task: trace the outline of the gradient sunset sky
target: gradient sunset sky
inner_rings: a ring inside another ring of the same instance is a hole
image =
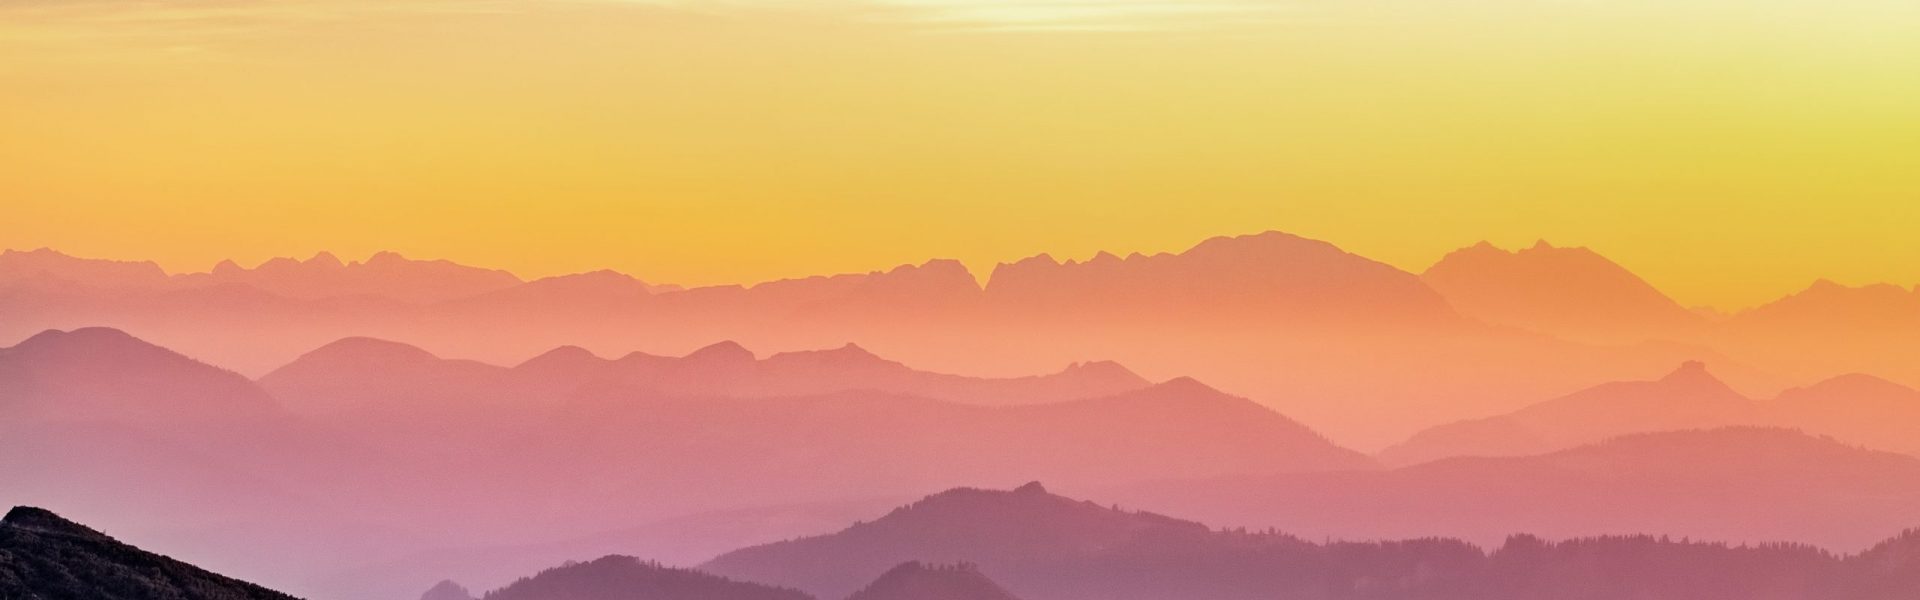
[[[1685,302],[1734,309],[1766,301],[1824,277],[1847,283],[1920,283],[1920,4],[1909,0],[650,0],[0,0],[0,248],[52,247],[83,256],[156,260],[177,271],[326,250],[357,259],[382,249],[510,269],[526,277],[610,267],[656,281],[699,285],[873,269],[935,257],[959,258],[980,272],[1025,255],[1177,250],[1209,236],[1280,228],[1418,272],[1447,251],[1483,239],[1512,248],[1538,239],[1594,247]]]

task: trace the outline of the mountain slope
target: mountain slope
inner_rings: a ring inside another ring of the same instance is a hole
[[[680,358],[634,353],[609,361],[575,346],[558,347],[509,369],[468,360],[444,359],[411,345],[369,338],[345,338],[312,351],[260,378],[260,384],[297,411],[322,414],[384,407],[417,411],[512,405],[537,406],[553,402],[589,384],[624,385],[668,394],[737,397],[805,396],[857,390],[872,390],[983,405],[1036,404],[1117,394],[1148,387],[1151,383],[1114,362],[1076,363],[1057,373],[1005,378],[972,377],[922,371],[876,355],[852,343],[835,349],[779,353],[763,359],[733,341],[712,344]]]
[[[1784,429],[1728,428],[1711,430],[1637,434],[1539,456],[1446,459],[1388,471],[1284,475],[1157,483],[1112,491],[1110,496],[1131,505],[1196,517],[1209,523],[1280,528],[1304,535],[1360,539],[1449,536],[1491,544],[1518,530],[1552,538],[1621,533],[1641,533],[1726,541],[1795,541],[1840,550],[1858,550],[1920,519],[1920,458],[1862,449]]]
[[[134,419],[158,422],[255,417],[278,412],[274,399],[240,375],[199,362],[114,329],[86,328],[69,331],[47,330],[9,348],[0,348],[0,414],[16,422],[31,419]]]
[[[1017,600],[1017,598],[984,575],[971,562],[952,565],[931,565],[914,561],[901,564],[881,575],[879,579],[850,596],[847,600]]]
[[[419,600],[475,600],[470,592],[463,586],[451,580],[443,580],[432,587],[422,594]]]
[[[1528,329],[1569,339],[1602,343],[1630,343],[1656,339],[1691,339],[1705,333],[1706,319],[1674,301],[1626,269],[1587,248],[1557,248],[1543,242],[1512,253],[1485,243],[1452,252],[1421,274],[1421,280],[1440,293],[1456,309],[1471,317],[1492,323]]]
[[[1772,421],[1870,447],[1920,456],[1920,436],[1914,435],[1915,424],[1920,422],[1920,391],[1872,376],[1853,374],[1827,379],[1809,386],[1786,390],[1767,405]]]
[[[1253,235],[1211,238],[1179,254],[1133,255],[1122,258],[1104,252],[1085,262],[1061,262],[1043,254],[996,267],[986,285],[986,297],[998,311],[1077,318],[1100,315],[1128,315],[1133,318],[1161,321],[1176,315],[1193,320],[1202,306],[1209,318],[1306,323],[1319,318],[1364,318],[1377,324],[1444,321],[1454,316],[1442,298],[1410,273],[1343,251],[1329,243],[1273,231]]]
[[[1371,459],[1335,445],[1292,420],[1248,400],[1227,395],[1190,380],[1181,379],[1113,396],[1039,405],[985,407],[868,391],[776,398],[675,397],[627,387],[596,390],[574,399],[553,422],[558,445],[505,448],[497,460],[542,464],[567,464],[570,475],[553,474],[555,486],[580,485],[569,481],[608,479],[598,485],[609,502],[626,492],[653,505],[704,498],[684,510],[710,510],[720,503],[751,497],[763,502],[809,502],[844,498],[849,488],[878,497],[964,482],[982,483],[1044,479],[1075,485],[1094,485],[1175,477],[1372,468]],[[648,480],[683,482],[671,490],[639,483]],[[573,465],[576,456],[596,456],[599,460]]]
[[[289,596],[252,584],[211,573],[188,564],[122,544],[112,538],[38,508],[15,507],[0,522],[0,598],[45,598],[51,600],[149,600],[163,598],[189,598],[211,600],[291,600]]]
[[[1120,512],[1050,494],[1036,482],[1011,491],[957,489],[937,494],[896,510],[871,523],[859,523],[838,533],[754,547],[726,554],[703,566],[703,570],[740,578],[789,584],[824,598],[845,597],[906,561],[955,562],[977,561],[983,568],[1016,577],[1037,565],[1155,538],[1208,536],[1209,530],[1203,525],[1150,514]]]
[[[1761,306],[1735,314],[1724,323],[1723,344],[1749,362],[1770,365],[1794,379],[1805,380],[1851,372],[1873,373],[1912,385],[1920,384],[1920,363],[1912,359],[1920,353],[1920,288],[1883,284],[1848,286],[1821,279],[1802,291]]]
[[[476,402],[500,402],[507,389],[509,369],[472,361],[443,359],[415,346],[369,338],[345,338],[307,353],[262,377],[259,383],[295,411],[320,414],[381,409],[415,411],[426,409],[457,410]]]
[[[485,600],[812,600],[809,596],[797,591],[732,580],[695,571],[669,568],[625,556],[609,556],[583,563],[572,563],[544,571],[484,595]]]
[[[1379,456],[1386,464],[1405,465],[1458,456],[1516,456],[1549,452],[1627,434],[1734,425],[1760,424],[1766,421],[1759,403],[1739,394],[1708,372],[1702,362],[1688,362],[1658,380],[1607,383],[1520,409],[1504,415],[1437,426],[1415,434],[1406,441],[1382,451]]]
[[[0,285],[58,286],[62,283],[105,289],[139,288],[165,285],[168,275],[153,261],[120,261],[78,258],[45,248],[31,251],[6,250],[0,253]]]
[[[885,582],[901,562],[975,562],[1014,595],[1031,600],[1249,600],[1284,598],[1344,600],[1537,600],[1541,598],[1599,600],[1887,600],[1920,592],[1920,581],[1901,570],[1920,566],[1908,534],[1856,556],[1843,557],[1805,545],[1774,543],[1736,546],[1641,535],[1594,537],[1551,542],[1527,534],[1509,537],[1490,553],[1455,539],[1424,538],[1399,541],[1310,543],[1284,533],[1210,529],[1197,523],[1062,498],[1032,484],[1011,492],[957,488],[835,533],[743,549],[720,557],[701,568],[724,575],[794,586],[826,599],[849,593],[876,577]]]
[[[228,261],[221,262],[209,272],[175,275],[172,282],[174,287],[207,287],[225,284],[240,284],[288,298],[309,299],[352,296],[375,296],[411,303],[424,304],[467,297],[506,289],[523,283],[519,278],[503,270],[477,268],[442,260],[412,260],[393,252],[378,252],[365,261],[344,263],[330,253],[322,252],[304,261],[288,258],[275,258],[250,269]]]

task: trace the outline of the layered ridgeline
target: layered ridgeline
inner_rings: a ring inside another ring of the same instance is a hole
[[[1736,542],[1796,541],[1839,551],[1857,551],[1920,521],[1920,458],[1862,448],[1789,430],[1745,427],[1627,435],[1584,446],[1533,456],[1452,458],[1384,471],[1218,478],[1149,484],[1102,491],[1101,497],[1223,525],[1278,528],[1314,538],[1381,539],[1447,536],[1489,545],[1516,531],[1558,538],[1637,532]]]
[[[1492,553],[1452,540],[1316,544],[1283,534],[1212,530],[1196,523],[1069,500],[1033,484],[1010,492],[963,489],[948,491],[839,533],[746,549],[721,557],[700,571],[672,568],[622,555],[569,563],[528,576],[481,596],[489,600],[898,600],[1128,599],[1247,600],[1266,598],[1409,600],[1518,600],[1534,598],[1582,598],[1592,600],[1898,600],[1920,594],[1920,533],[1910,532],[1844,558],[1803,545],[1732,546],[1640,536],[1550,542],[1531,536],[1513,536]],[[0,520],[0,596],[57,600],[144,600],[164,598],[291,600],[290,596],[130,546],[41,509],[18,506]],[[420,597],[424,600],[471,600],[475,597],[459,584],[440,582]],[[933,557],[978,556],[946,564],[925,562]]]
[[[1308,536],[1394,538],[1448,535],[1488,544],[1516,530],[1558,537],[1641,531],[1709,539],[1806,541],[1849,552],[1911,524],[1917,478],[1913,460],[1777,430],[1704,431],[1602,440],[1643,430],[1712,426],[1758,414],[1803,419],[1810,431],[1891,444],[1916,403],[1911,390],[1863,376],[1843,377],[1764,401],[1747,400],[1693,364],[1661,380],[1602,386],[1519,423],[1551,433],[1555,444],[1514,450],[1532,456],[1435,462],[1388,472],[1270,409],[1185,378],[1150,384],[1116,365],[1019,378],[970,378],[914,370],[854,347],[761,357],[734,343],[684,355],[604,359],[577,349],[559,349],[511,368],[442,358],[414,347],[360,337],[328,345],[259,384],[110,329],[45,333],[0,353],[0,394],[9,418],[0,425],[0,496],[13,502],[63,506],[284,589],[314,595],[340,590],[361,598],[422,589],[443,577],[521,571],[585,553],[626,552],[686,565],[730,548],[825,530],[874,506],[931,489],[1037,479],[1219,524],[1276,526]],[[249,551],[287,538],[304,542],[273,553]],[[996,405],[991,390],[1005,390],[1016,402]]]
[[[720,338],[777,350],[836,347],[851,341],[889,357],[950,372],[1030,373],[1092,358],[1109,359],[1152,373],[1190,375],[1265,402],[1355,444],[1380,447],[1421,427],[1475,413],[1511,408],[1508,399],[1537,397],[1714,353],[1691,347],[1610,348],[1555,339],[1552,334],[1461,314],[1457,303],[1421,277],[1316,240],[1271,232],[1209,239],[1177,254],[1099,254],[1088,260],[1060,260],[1044,255],[995,266],[983,285],[959,262],[940,260],[867,273],[680,290],[605,271],[527,282],[496,271],[384,254],[359,264],[327,257],[277,260],[253,269],[226,265],[205,274],[169,275],[148,264],[104,264],[41,252],[0,256],[0,324],[0,338],[78,324],[117,326],[250,374],[262,374],[317,346],[348,336],[378,337],[503,364],[567,343],[603,353],[638,349],[661,356],[680,355]]]
[[[800,396],[851,390],[871,390],[979,405],[1037,404],[1117,394],[1147,387],[1152,383],[1117,363],[1103,361],[1074,363],[1053,374],[1007,378],[973,377],[918,370],[850,343],[836,349],[784,352],[761,358],[737,342],[714,343],[679,357],[634,352],[609,360],[577,346],[558,347],[508,368],[470,360],[443,359],[413,345],[360,337],[339,340],[307,353],[261,378],[260,383],[296,411],[322,415],[407,404],[435,408],[557,401],[588,384],[640,386],[656,392],[687,396],[732,397]]]
[[[163,542],[300,594],[416,590],[447,575],[533,567],[558,552],[632,542],[625,550],[686,565],[740,545],[821,531],[857,510],[961,483],[984,485],[1041,478],[1090,487],[1184,476],[1374,468],[1374,462],[1259,404],[1183,377],[1152,384],[1114,363],[1085,363],[1041,377],[977,378],[918,371],[855,347],[758,357],[737,344],[718,344],[679,358],[639,354],[612,360],[564,347],[511,368],[439,357],[410,346],[359,337],[326,345],[256,383],[112,329],[45,332],[0,354],[0,472],[0,501],[72,507],[109,526]],[[249,551],[286,538],[304,542],[272,553]],[[497,549],[539,547],[525,559]]]
[[[693,570],[671,568],[627,556],[611,555],[590,561],[568,563],[519,580],[484,596],[485,600],[813,600],[812,596],[796,590],[734,580]],[[846,600],[1018,600],[970,564],[930,565],[917,562],[904,563],[890,570]],[[421,600],[475,600],[464,588],[450,581],[440,583],[421,596]]]
[[[253,584],[212,573],[189,564],[124,544],[106,535],[38,508],[14,507],[0,522],[0,598],[47,600],[144,600],[167,599],[226,600],[293,600],[290,596]]]
[[[942,493],[840,532],[745,549],[716,558],[702,569],[735,578],[796,587],[820,598],[865,597],[898,574],[902,561],[971,562],[1012,594],[1028,600],[1245,600],[1283,598],[1410,600],[1515,600],[1549,598],[1604,600],[1890,600],[1920,594],[1920,535],[1909,533],[1846,558],[1811,547],[1781,544],[1738,546],[1645,536],[1605,537],[1553,542],[1530,536],[1513,536],[1490,553],[1463,542],[1440,538],[1392,542],[1313,543],[1283,533],[1214,530],[1198,523],[1146,513],[1123,511],[1050,494],[1036,483],[1011,491],[960,489]]]
[[[1457,456],[1519,456],[1545,453],[1631,434],[1735,426],[1768,426],[1794,428],[1877,449],[1920,455],[1920,440],[1911,434],[1913,424],[1920,423],[1920,391],[1867,375],[1844,375],[1786,391],[1771,400],[1750,399],[1719,379],[1702,362],[1689,362],[1657,380],[1610,382],[1493,417],[1455,422],[1426,429],[1378,454],[1387,465],[1406,465]]]

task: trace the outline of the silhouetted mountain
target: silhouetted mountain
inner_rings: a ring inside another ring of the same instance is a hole
[[[120,261],[77,258],[46,248],[30,251],[6,250],[0,253],[0,285],[32,285],[38,287],[57,287],[63,283],[109,290],[162,286],[167,282],[168,275],[156,264],[150,261]]]
[[[1628,270],[1587,248],[1556,248],[1542,241],[1532,247],[1511,253],[1484,242],[1449,254],[1420,275],[1423,281],[1441,294],[1457,311],[1487,322],[1532,330],[1570,339],[1608,343],[1637,342],[1653,339],[1693,339],[1705,333],[1706,319],[1681,306]]]
[[[1920,436],[1915,436],[1915,426],[1920,423],[1920,391],[1872,376],[1853,374],[1828,379],[1810,386],[1791,389],[1781,393],[1768,407],[1771,421],[1875,448],[1897,451],[1920,457]]]
[[[1025,587],[1028,571],[1049,564],[1063,563],[1149,540],[1187,538],[1211,535],[1206,526],[1151,514],[1122,512],[1053,495],[1036,481],[1009,492],[964,488],[940,493],[895,510],[876,521],[856,524],[838,533],[771,544],[728,553],[701,567],[705,570],[743,579],[792,585],[822,598],[846,597],[905,561],[974,562]]]
[[[1555,538],[1628,532],[1729,541],[1792,541],[1857,551],[1920,518],[1920,458],[1867,450],[1782,429],[1728,428],[1715,430],[1636,434],[1540,456],[1448,459],[1380,472],[1305,474],[1168,482],[1111,491],[1111,497],[1133,505],[1190,516],[1210,523],[1279,528],[1302,535],[1365,539],[1454,536],[1488,544],[1518,530]]]
[[[1824,279],[1815,282],[1805,290],[1759,307],[1735,315],[1733,324],[1743,328],[1776,328],[1785,332],[1802,328],[1843,333],[1892,327],[1903,331],[1920,324],[1920,294],[1911,289],[1889,284],[1848,286]]]
[[[868,391],[771,398],[673,397],[627,388],[599,389],[575,399],[553,424],[566,441],[551,448],[552,457],[527,456],[538,448],[522,445],[501,460],[563,461],[567,456],[598,456],[616,471],[596,472],[594,464],[573,466],[574,478],[615,478],[600,486],[642,495],[655,507],[667,501],[665,491],[640,481],[682,481],[671,492],[682,499],[709,497],[702,506],[735,497],[795,503],[843,498],[850,488],[868,495],[905,494],[955,481],[986,482],[1043,478],[1069,484],[1088,485],[1175,477],[1372,468],[1370,458],[1334,445],[1302,425],[1246,399],[1231,397],[1186,378],[1103,398],[1007,407],[986,407]],[[637,481],[630,489],[616,482]]]
[[[1920,579],[1900,571],[1920,565],[1907,535],[1855,557],[1843,558],[1810,546],[1786,544],[1747,546],[1679,541],[1654,536],[1598,537],[1550,543],[1534,536],[1513,536],[1490,555],[1467,543],[1449,539],[1315,544],[1283,533],[1212,529],[1199,524],[1146,513],[1127,512],[1051,495],[1035,483],[1013,491],[953,490],[932,496],[869,523],[858,523],[838,533],[747,548],[717,558],[702,569],[729,576],[794,586],[826,599],[856,588],[902,561],[973,561],[1014,594],[1030,600],[1249,600],[1271,598],[1406,600],[1537,600],[1541,598],[1596,600],[1887,600],[1920,591]]]
[[[1603,380],[1710,353],[1696,348],[1594,348],[1463,318],[1417,276],[1318,241],[1270,232],[1207,240],[1178,253],[1121,257],[1103,253],[1084,263],[1035,258],[1000,268],[985,288],[957,261],[937,260],[882,271],[672,291],[654,289],[618,273],[594,272],[521,284],[504,273],[382,255],[355,266],[329,256],[170,278],[167,289],[135,294],[23,291],[0,285],[1,336],[78,323],[132,327],[153,340],[252,374],[262,374],[319,345],[350,335],[387,338],[503,365],[566,343],[602,351],[639,347],[650,354],[676,354],[711,340],[731,339],[753,348],[780,350],[833,347],[853,340],[890,358],[936,371],[1005,374],[1032,373],[1091,358],[1110,359],[1145,372],[1194,376],[1276,406],[1350,443],[1380,446],[1436,423],[1513,408],[1509,400],[1557,394],[1576,382]],[[934,396],[927,389],[886,387],[887,391]],[[1014,396],[997,389],[985,395],[1003,399]]]
[[[652,294],[682,290],[679,286],[652,284],[626,274],[610,270],[600,270],[589,272],[543,278],[455,302],[508,307],[524,310],[537,310],[550,307],[547,303],[556,303],[561,307],[614,307],[643,300]]]
[[[879,579],[850,596],[847,600],[1016,600],[1018,599],[983,574],[971,563],[959,563],[951,565],[933,564],[912,561],[900,565],[881,575]]]
[[[209,272],[175,275],[172,284],[177,287],[204,287],[223,284],[242,284],[284,297],[308,299],[347,296],[378,296],[406,302],[423,304],[468,297],[509,288],[523,283],[519,278],[505,271],[470,267],[444,260],[412,260],[392,252],[378,252],[364,262],[344,263],[330,253],[322,252],[305,261],[277,257],[248,270],[231,261],[222,261]]]
[[[1791,377],[1805,380],[1848,372],[1864,372],[1894,378],[1910,385],[1920,382],[1920,363],[1911,358],[1920,352],[1920,290],[1888,284],[1846,286],[1822,279],[1804,290],[1771,303],[1735,314],[1724,325],[1724,345],[1740,352],[1746,360],[1769,365]]]
[[[605,556],[611,554],[644,555],[667,566],[686,567],[696,565],[726,551],[799,536],[826,533],[899,504],[898,498],[867,499],[713,511],[609,530],[572,539],[531,543],[481,540],[478,544],[466,547],[436,549],[377,564],[361,564],[320,578],[333,598],[377,598],[394,596],[389,590],[413,591],[445,577],[461,581],[475,589],[496,588],[511,582],[515,577],[583,556]]]
[[[1894,600],[1911,597],[1915,590],[1920,590],[1920,529],[1910,529],[1896,537],[1881,543],[1853,558],[1851,562],[1854,567],[1841,587],[1843,591],[1835,596],[1876,600]]]
[[[451,580],[444,580],[425,591],[419,600],[475,600],[467,588]]]
[[[747,309],[762,316],[849,314],[867,311],[886,313],[949,305],[970,300],[980,292],[980,286],[963,264],[952,260],[933,260],[917,265],[901,265],[888,270],[768,281],[748,286],[738,285],[700,287],[658,295],[655,307],[683,315],[695,316]]]
[[[0,351],[0,414],[16,423],[28,420],[124,419],[157,422],[204,419],[230,419],[271,414],[277,410],[273,399],[245,378],[135,338],[117,329],[86,328],[69,331],[48,330]]]
[[[564,396],[588,384],[617,384],[677,395],[752,397],[813,395],[855,390],[873,390],[984,405],[1034,404],[1117,394],[1146,387],[1151,383],[1113,362],[1076,363],[1054,374],[1008,378],[980,378],[920,371],[849,344],[837,349],[780,353],[762,360],[736,342],[715,343],[679,358],[633,353],[616,360],[603,359],[580,347],[560,347],[509,368],[465,360],[443,359],[415,346],[367,338],[346,338],[319,348],[261,378],[259,383],[297,411],[321,413],[386,406],[415,411],[508,405],[537,406]]]
[[[1188,320],[1197,318],[1297,322],[1341,316],[1366,318],[1377,325],[1452,319],[1453,314],[1444,301],[1414,275],[1344,251],[1326,242],[1270,231],[1262,234],[1211,238],[1182,253],[1118,257],[1103,252],[1087,262],[1060,262],[1044,254],[995,267],[986,287],[986,296],[998,309],[1079,318],[1114,313],[1155,320],[1177,317]]]
[[[308,413],[332,413],[348,410],[385,408],[395,412],[417,412],[425,410],[459,410],[475,403],[497,403],[512,390],[506,387],[511,374],[508,369],[475,361],[443,359],[414,346],[370,338],[345,338],[317,349],[259,379],[260,385],[285,402],[290,409]]]
[[[808,596],[798,591],[732,580],[691,570],[669,568],[625,556],[608,556],[596,560],[553,568],[484,595],[484,600],[813,600]]]
[[[1702,362],[1688,362],[1659,380],[1607,383],[1504,415],[1443,425],[1419,432],[1406,441],[1379,453],[1383,463],[1404,465],[1457,456],[1512,456],[1536,454],[1590,443],[1625,434],[1765,423],[1760,404],[1739,394],[1708,372]]]
[[[255,585],[212,573],[182,562],[140,550],[39,508],[15,507],[0,522],[0,598],[63,600],[149,600],[165,598],[183,598],[213,600],[261,599],[266,600],[289,600],[293,597]]]

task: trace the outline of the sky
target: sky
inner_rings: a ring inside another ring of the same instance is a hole
[[[1321,239],[1417,273],[1450,250],[1484,240],[1515,248],[1542,238],[1606,253],[1686,304],[1735,309],[1765,302],[1819,279],[1920,284],[1920,5],[1906,0],[260,0],[0,0],[0,248],[51,247],[82,256],[156,260],[172,270],[203,270],[228,257],[245,264],[327,250],[352,259],[383,250],[509,269],[526,278],[611,267],[654,281],[698,285],[879,269],[938,257],[962,259],[983,276],[994,264],[1046,251],[1057,257],[1180,250],[1206,237],[1276,229]]]

